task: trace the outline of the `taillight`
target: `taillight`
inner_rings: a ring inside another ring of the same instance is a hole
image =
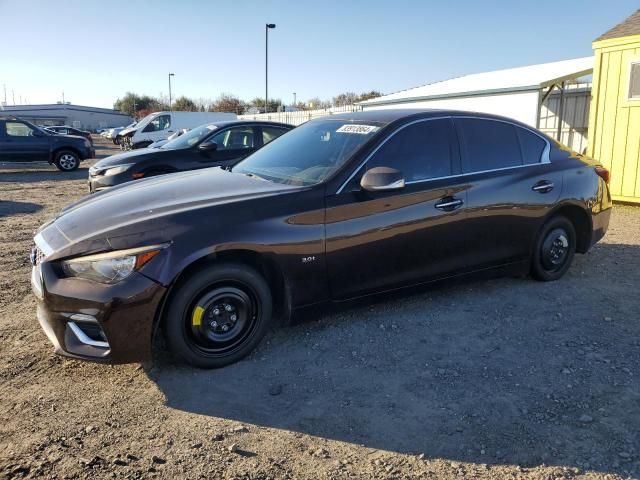
[[[610,179],[610,174],[609,170],[604,167],[600,166],[596,166],[595,169],[596,174],[604,180],[607,185],[609,185]]]

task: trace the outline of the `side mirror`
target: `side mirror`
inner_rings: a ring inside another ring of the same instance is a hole
[[[405,180],[403,174],[398,170],[388,167],[376,167],[367,171],[363,176],[360,183],[361,187],[363,190],[375,192],[380,191],[389,191],[401,189],[405,187]]]
[[[212,152],[217,150],[218,146],[218,144],[214,142],[207,142],[209,143],[204,143],[199,145],[198,149],[202,152]]]

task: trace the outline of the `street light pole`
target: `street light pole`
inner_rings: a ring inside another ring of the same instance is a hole
[[[297,105],[296,98],[296,92],[293,92],[293,106],[295,107]]]
[[[265,27],[265,113],[269,112],[268,111],[268,35],[269,29],[275,29],[277,24],[266,24]]]
[[[169,88],[169,110],[172,111],[172,101],[171,84],[171,77],[174,76],[174,73],[170,73],[168,74]]]

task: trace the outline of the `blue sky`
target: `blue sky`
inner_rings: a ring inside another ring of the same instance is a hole
[[[341,0],[184,1],[0,0],[0,101],[3,97],[2,83],[7,85],[8,104],[12,104],[12,90],[18,104],[20,96],[32,103],[48,103],[60,100],[63,89],[66,100],[78,104],[111,107],[115,99],[128,91],[155,96],[168,93],[167,72],[174,72],[173,97],[214,98],[225,91],[247,100],[264,94],[264,23],[277,23],[269,38],[269,96],[291,103],[293,91],[301,101],[316,96],[326,99],[344,91],[380,90],[386,93],[464,74],[591,55],[591,40],[638,9],[638,0],[513,1]]]

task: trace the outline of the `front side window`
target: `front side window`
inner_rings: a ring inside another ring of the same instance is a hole
[[[254,146],[254,133],[252,127],[234,127],[223,131],[215,135],[206,141],[205,143],[217,143],[217,151],[232,150],[239,150],[252,149]]]
[[[167,150],[177,150],[191,147],[199,143],[217,129],[216,125],[208,124],[193,129],[183,134],[161,146],[160,148]]]
[[[20,122],[7,121],[5,125],[6,125],[6,134],[9,136],[19,137],[23,137],[34,136],[34,130],[25,124]]]
[[[640,99],[640,62],[634,62],[636,63],[631,63],[630,68],[629,93],[629,99]]]
[[[519,166],[523,164],[518,137],[515,126],[509,123],[485,119],[467,118],[461,118],[455,120],[461,133],[461,141],[463,153],[463,170],[467,173]]]
[[[452,174],[452,156],[450,140],[451,136],[451,121],[447,119],[439,119],[418,122],[404,128],[387,140],[375,153],[367,163],[367,169],[378,167],[390,167],[401,171],[407,182],[417,181],[448,176]]]
[[[286,132],[287,130],[282,128],[274,127],[268,127],[262,126],[262,133],[263,145],[265,145],[278,137]]]
[[[261,148],[234,167],[233,172],[254,175],[278,183],[301,186],[319,183],[328,178],[348,161],[357,150],[374,137],[381,125],[375,124],[360,124],[337,119],[310,121],[292,130]]]
[[[160,115],[151,120],[150,123],[144,128],[143,132],[150,132],[161,131],[167,129],[171,126],[171,115]]]

